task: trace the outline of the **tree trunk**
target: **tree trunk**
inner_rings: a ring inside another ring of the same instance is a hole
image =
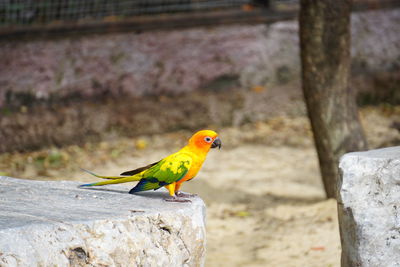
[[[315,143],[318,155],[323,182],[327,196],[336,198],[336,183],[339,175],[338,168],[339,158],[345,153],[352,151],[366,150],[367,144],[359,119],[355,98],[348,86],[348,79],[350,63],[350,24],[351,0],[301,0],[300,21],[300,37],[302,72],[302,86],[307,108],[313,131]]]

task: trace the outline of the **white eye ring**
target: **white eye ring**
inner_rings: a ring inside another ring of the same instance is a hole
[[[207,143],[211,143],[212,139],[211,137],[205,137],[204,139]]]

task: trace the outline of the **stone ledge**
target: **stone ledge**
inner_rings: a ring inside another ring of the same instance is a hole
[[[94,189],[78,189],[79,182],[65,181],[39,181],[23,180],[0,176],[0,266],[163,266],[203,266],[205,258],[205,206],[201,198],[194,198],[191,203],[170,203],[163,201],[166,192],[148,192],[138,195],[126,194],[132,186],[116,185]]]
[[[339,167],[342,173],[338,186],[338,208],[342,245],[342,266],[384,266],[389,267],[400,266],[400,146],[394,147],[346,154],[341,158]]]

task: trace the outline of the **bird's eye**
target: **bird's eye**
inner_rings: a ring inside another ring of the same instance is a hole
[[[212,140],[212,138],[210,137],[205,137],[204,140],[208,143],[210,143]]]

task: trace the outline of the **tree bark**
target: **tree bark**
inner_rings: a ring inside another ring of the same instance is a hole
[[[339,158],[346,152],[364,150],[368,147],[359,118],[354,95],[349,88],[348,81],[350,62],[350,24],[351,0],[301,0],[301,7],[299,20],[300,26],[300,37],[302,72],[302,86],[306,104],[314,135],[314,139],[318,155],[323,182],[327,196],[336,198],[336,185],[339,174],[338,166]]]

